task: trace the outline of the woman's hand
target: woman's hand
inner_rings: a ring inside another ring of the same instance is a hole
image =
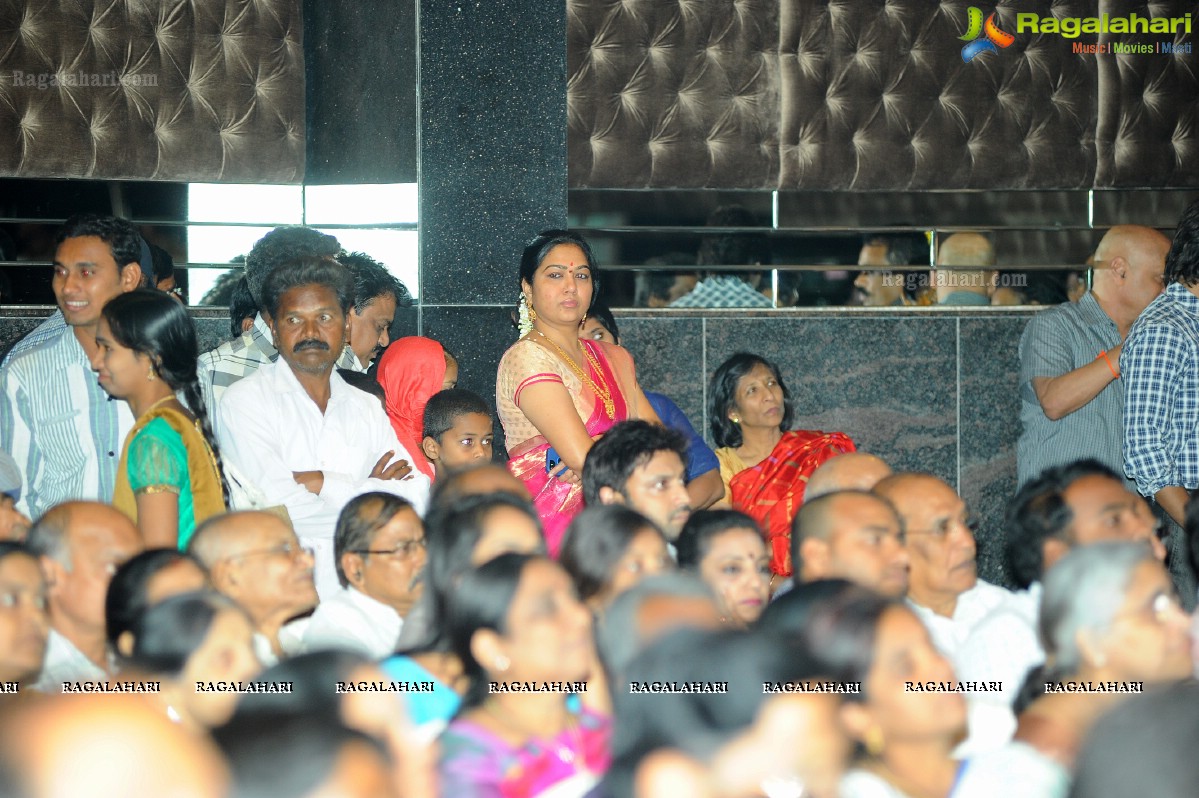
[[[559,481],[571,484],[577,484],[581,482],[580,476],[574,471],[568,468],[555,475]]]

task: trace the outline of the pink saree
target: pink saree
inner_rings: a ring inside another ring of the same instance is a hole
[[[514,408],[524,387],[542,382],[562,382],[570,392],[588,434],[593,438],[601,436],[616,423],[629,418],[629,405],[621,383],[604,347],[592,340],[583,342],[601,367],[598,377],[587,363],[589,375],[596,382],[610,387],[615,408],[615,419],[609,419],[602,402],[555,358],[539,346],[530,342],[525,345],[539,351],[528,351],[538,362],[530,364],[536,370],[529,374],[527,368],[506,403],[499,393],[505,386],[504,374],[509,355],[501,363],[501,378],[497,382],[497,403],[507,433],[510,425],[505,418],[506,405]],[[550,445],[544,436],[537,434],[510,448],[508,469],[523,482],[531,495],[542,524],[550,557],[557,557],[565,529],[583,507],[581,485],[564,482],[546,473],[546,458]],[[584,407],[590,410],[584,417]]]

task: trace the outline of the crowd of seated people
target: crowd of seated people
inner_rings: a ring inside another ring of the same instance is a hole
[[[436,340],[390,338],[391,319],[408,294],[376,261],[308,228],[279,228],[262,238],[245,261],[253,318],[232,320],[235,339],[200,355],[191,317],[141,269],[137,229],[114,217],[79,216],[65,223],[54,261],[58,311],[8,353],[0,377],[0,795],[544,798],[976,798],[987,796],[1193,795],[1194,659],[1184,565],[1199,532],[1199,501],[1177,505],[1173,489],[1192,491],[1191,463],[1160,465],[1146,453],[1126,479],[1113,469],[1105,435],[1072,441],[1071,460],[1045,465],[1010,497],[1002,524],[1010,588],[979,578],[977,522],[967,499],[948,481],[857,450],[851,433],[793,429],[796,409],[779,365],[751,352],[735,353],[713,371],[707,393],[714,452],[667,396],[643,389],[610,312],[598,302],[599,267],[585,239],[568,231],[545,231],[528,245],[517,274],[524,329],[498,366],[495,402],[511,460],[494,462],[492,403],[456,385],[459,364]],[[1148,314],[1119,329],[1142,359],[1199,294],[1199,202],[1162,256],[1169,289],[1131,288]],[[1130,431],[1190,412],[1179,400],[1147,420],[1149,387],[1123,386],[1140,416],[1113,420],[1088,403],[1134,361],[1117,353],[1110,380],[1091,362],[1060,419],[1081,411]],[[1055,388],[1029,382],[1030,402]],[[1161,539],[1173,519],[1181,539]],[[1173,733],[1150,730],[1160,716]]]

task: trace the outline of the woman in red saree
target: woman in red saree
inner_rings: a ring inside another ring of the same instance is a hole
[[[628,419],[658,420],[638,384],[631,356],[621,347],[603,342],[579,340],[578,330],[596,295],[598,271],[589,246],[580,235],[553,229],[542,233],[524,249],[520,267],[522,337],[503,354],[497,374],[496,403],[510,458],[508,467],[528,488],[544,528],[548,551],[556,558],[566,526],[583,507],[580,476],[584,460],[594,440],[618,422]]]
[[[790,555],[791,522],[802,501],[809,476],[820,465],[836,455],[856,450],[854,442],[842,433],[790,429],[793,413],[790,397],[777,367],[762,357],[747,353],[736,353],[715,371],[709,389],[709,419],[726,493],[723,504],[752,516],[762,526],[771,558],[771,572],[777,577],[790,577],[792,570]]]

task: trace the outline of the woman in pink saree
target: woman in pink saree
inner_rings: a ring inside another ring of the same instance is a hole
[[[618,422],[628,419],[658,420],[638,384],[632,358],[621,346],[578,338],[578,331],[596,295],[598,271],[589,246],[580,235],[553,229],[542,233],[524,249],[520,269],[521,338],[502,357],[498,370],[496,403],[510,458],[508,467],[528,488],[543,525],[549,552],[556,557],[565,528],[583,507],[580,476],[591,443]]]

